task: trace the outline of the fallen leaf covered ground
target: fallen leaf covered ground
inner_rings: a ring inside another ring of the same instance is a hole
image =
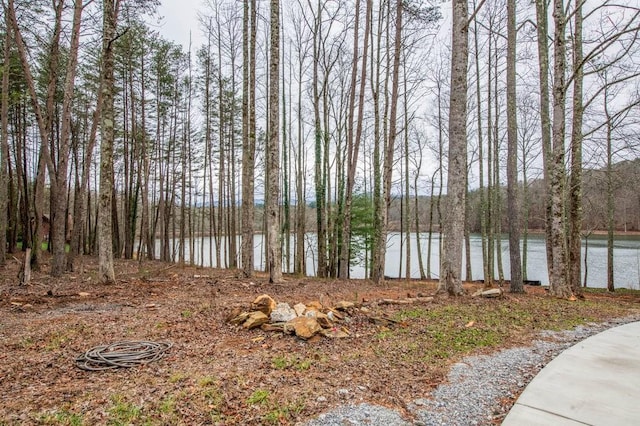
[[[285,282],[272,286],[264,275],[242,280],[236,271],[177,266],[155,262],[117,261],[118,283],[106,286],[96,282],[96,259],[85,258],[82,271],[55,278],[35,271],[30,286],[18,285],[18,262],[10,261],[0,272],[0,424],[96,425],[161,424],[295,424],[344,403],[370,402],[404,411],[407,404],[417,397],[424,397],[445,378],[449,367],[466,355],[494,352],[502,348],[524,345],[538,337],[541,330],[556,330],[640,313],[640,292],[624,291],[612,295],[599,291],[587,291],[585,300],[570,302],[549,297],[541,287],[527,287],[527,294],[491,299],[464,297],[458,299],[438,298],[431,302],[402,305],[375,303],[382,299],[402,299],[435,293],[435,282],[392,280],[380,286],[364,280],[329,280],[285,276]],[[259,294],[268,294],[278,302],[293,304],[316,301],[329,308],[340,301],[350,301],[369,309],[350,308],[344,324],[351,337],[336,339],[317,336],[307,341],[288,335],[230,325],[224,320],[233,310],[246,309]],[[75,365],[75,359],[92,347],[123,341],[171,342],[172,347],[165,358],[140,367],[96,372],[83,371]],[[394,320],[385,326],[370,320],[376,316]],[[468,283],[466,287],[469,295],[482,284]]]

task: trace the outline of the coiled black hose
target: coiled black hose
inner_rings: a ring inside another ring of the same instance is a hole
[[[124,341],[106,345],[97,346],[93,348],[76,358],[75,362],[77,367],[84,370],[91,371],[99,371],[120,368],[128,368],[149,363],[163,358],[172,346],[172,343],[144,341]]]

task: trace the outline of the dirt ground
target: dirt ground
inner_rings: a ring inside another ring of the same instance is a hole
[[[96,283],[96,259],[86,258],[81,272],[54,279],[43,273],[34,273],[30,286],[18,286],[18,261],[12,258],[0,273],[0,424],[57,424],[64,425],[123,424],[293,424],[345,403],[371,402],[401,410],[417,396],[428,397],[429,391],[441,382],[452,364],[471,353],[490,353],[504,347],[527,344],[543,329],[567,328],[579,324],[640,313],[640,293],[628,292],[615,295],[588,292],[586,301],[570,302],[551,299],[541,287],[527,287],[527,295],[506,295],[498,300],[464,297],[459,300],[444,299],[409,305],[383,305],[375,302],[384,299],[401,299],[434,293],[435,282],[389,281],[382,287],[363,280],[343,281],[286,276],[283,284],[271,285],[264,275],[242,280],[236,271],[173,266],[157,262],[117,261],[118,282],[109,286]],[[307,341],[283,333],[244,329],[227,323],[225,317],[236,308],[246,309],[255,297],[264,293],[291,305],[316,301],[328,308],[343,300],[366,306],[368,310],[352,308],[341,325],[351,336],[339,340],[317,336]],[[140,367],[89,373],[76,367],[75,358],[94,346],[129,340],[168,342],[173,345],[165,358]],[[384,325],[371,321],[372,317],[392,318],[396,322]],[[466,284],[469,294],[482,284]]]

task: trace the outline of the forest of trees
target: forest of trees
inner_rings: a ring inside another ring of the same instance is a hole
[[[583,236],[598,229],[609,233],[608,288],[613,291],[613,232],[639,229],[640,213],[638,143],[640,1],[634,0],[379,0],[203,1],[198,27],[183,30],[202,33],[204,44],[183,46],[164,38],[156,28],[158,0],[2,0],[0,35],[2,50],[0,184],[0,235],[6,235],[6,244],[0,244],[0,263],[9,252],[25,251],[31,267],[40,269],[45,248],[51,252],[50,273],[56,277],[77,267],[79,255],[98,255],[101,282],[114,282],[113,257],[145,259],[238,268],[248,278],[260,264],[275,283],[286,273],[305,275],[307,252],[314,252],[316,276],[346,278],[355,257],[366,259],[372,281],[383,282],[388,231],[414,236],[430,253],[413,252],[407,242],[404,255],[407,277],[412,256],[429,265],[432,233],[442,232],[440,291],[461,295],[463,252],[469,254],[469,233],[480,232],[486,285],[497,279],[493,266],[501,251],[501,233],[508,233],[512,291],[522,291],[520,242],[530,227],[545,231],[551,293],[558,297],[580,296],[580,244]],[[256,263],[254,235],[264,235],[264,261]]]

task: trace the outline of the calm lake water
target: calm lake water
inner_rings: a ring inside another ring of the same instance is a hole
[[[614,277],[616,287],[622,287],[640,289],[640,237],[617,237],[614,243]],[[606,236],[591,236],[588,240],[588,246],[583,239],[583,281],[585,272],[587,273],[587,286],[606,288]],[[529,236],[527,260],[527,279],[541,281],[544,285],[548,284],[545,243],[542,235]],[[405,276],[406,236],[402,236],[398,233],[390,233],[388,239],[385,275],[391,277]],[[204,266],[212,266],[224,266],[224,259],[221,265],[215,265],[215,248],[208,237],[195,240],[195,263]],[[471,235],[472,279],[483,279],[481,248],[481,240],[479,235]],[[315,235],[309,233],[306,237],[307,261],[307,275],[315,275],[316,260],[315,249]],[[439,273],[439,234],[434,234],[432,238],[431,273],[433,278],[437,278]],[[262,235],[257,234],[254,239],[255,267],[260,270],[264,269],[264,251]],[[411,276],[417,279],[420,275],[419,270],[415,234],[411,234]],[[502,257],[505,278],[509,279],[509,265],[508,240],[505,235],[502,241]],[[352,265],[351,270],[351,278],[364,278],[366,271],[362,265]],[[427,234],[421,234],[420,239],[426,272]],[[584,262],[585,251],[587,255],[587,263],[585,269]],[[204,244],[204,256],[202,256],[201,244]],[[290,245],[293,254],[294,248],[293,240]],[[187,259],[190,255],[187,246]]]

